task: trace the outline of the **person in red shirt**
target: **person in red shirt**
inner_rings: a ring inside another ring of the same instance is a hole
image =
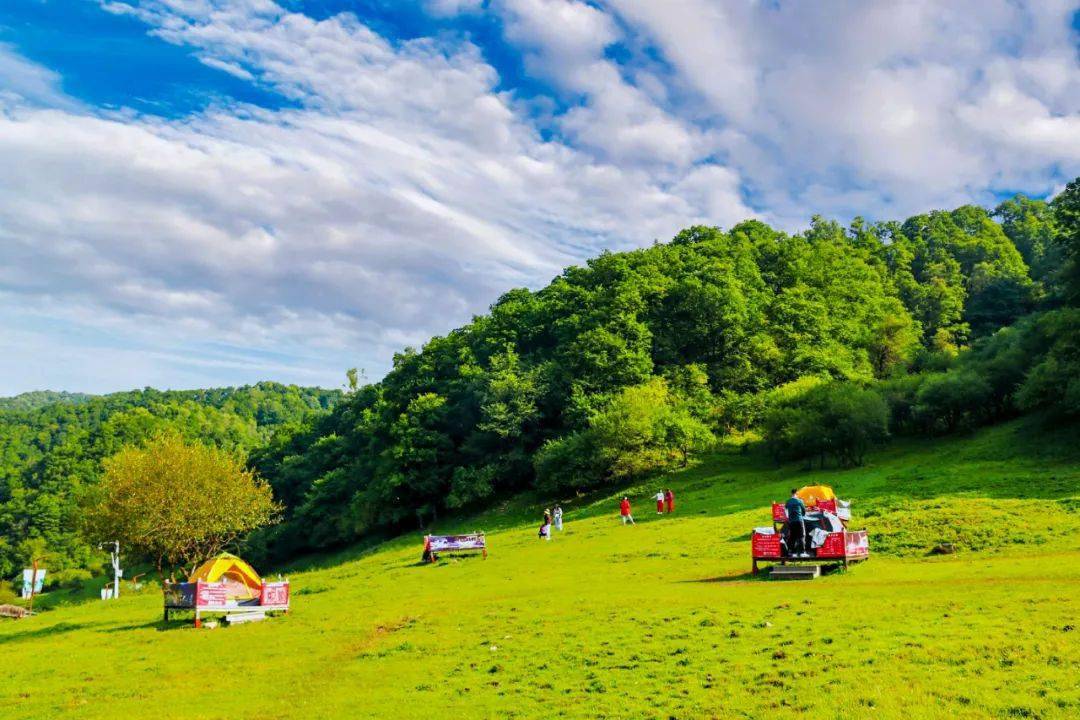
[[[674,509],[674,492],[670,489],[666,489],[664,492],[664,498],[666,505],[666,513],[673,513]]]
[[[631,506],[627,497],[624,497],[620,504],[620,511],[622,519],[624,525],[628,524],[635,525],[631,512]]]

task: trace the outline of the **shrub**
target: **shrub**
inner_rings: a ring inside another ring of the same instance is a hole
[[[889,411],[889,428],[892,433],[898,434],[914,432],[918,426],[916,412],[917,394],[926,375],[905,375],[892,378],[879,384],[878,389],[885,400]]]
[[[1024,379],[1017,393],[1017,404],[1024,409],[1046,408],[1066,416],[1080,416],[1080,309],[1063,309],[1040,316],[1031,326],[1025,337],[1025,349],[1030,357],[1040,358]]]
[[[92,574],[89,570],[78,568],[71,568],[48,574],[46,584],[50,587],[65,587],[80,588],[84,583],[92,578]]]
[[[537,452],[534,463],[539,487],[547,490],[568,489],[582,489],[599,484],[603,479],[603,468],[599,462],[591,434],[587,431],[580,431],[558,439],[548,441]]]
[[[618,394],[601,410],[590,417],[587,429],[548,443],[541,448],[534,463],[541,487],[580,489],[607,481],[632,479],[687,464],[691,454],[712,444],[715,438],[706,425],[691,413],[686,403],[672,393],[663,379],[655,378],[647,383],[626,388]]]
[[[777,459],[819,458],[823,467],[828,456],[834,456],[840,464],[847,466],[861,465],[870,446],[886,441],[888,437],[889,409],[882,395],[847,381],[817,385],[801,395],[791,397],[774,404],[766,414],[764,428],[766,443]]]
[[[993,402],[992,388],[987,381],[971,370],[960,370],[928,376],[922,383],[916,396],[915,414],[927,432],[953,432],[962,427],[970,427],[977,424],[990,413]]]

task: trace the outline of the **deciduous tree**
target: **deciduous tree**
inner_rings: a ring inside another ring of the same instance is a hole
[[[154,561],[161,575],[168,566],[189,569],[226,548],[243,534],[274,520],[279,509],[273,501],[269,486],[246,468],[242,458],[228,451],[185,441],[176,434],[159,436],[142,447],[129,446],[105,460],[102,480],[87,500],[85,518],[87,535],[94,541],[117,540],[125,547],[143,554]]]

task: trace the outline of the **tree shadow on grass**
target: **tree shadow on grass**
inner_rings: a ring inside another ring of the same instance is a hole
[[[178,620],[171,620],[167,626],[162,619],[148,621],[143,623],[131,624],[98,630],[99,633],[114,633],[123,632],[146,629],[156,629],[160,631],[185,623]],[[190,619],[186,623],[188,624],[192,623]]]
[[[680,583],[711,584],[718,583],[755,582],[763,581],[768,579],[767,574],[761,571],[757,574],[748,571],[740,573],[714,577],[689,579],[676,581]]]
[[[24,631],[20,631],[0,636],[0,645],[28,640],[43,638],[51,638],[62,634],[90,629],[108,624],[104,622],[94,622],[80,623],[63,622],[56,624]],[[16,622],[29,624],[33,622],[32,617],[20,619]]]

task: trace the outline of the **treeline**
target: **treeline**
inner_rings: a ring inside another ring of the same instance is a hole
[[[633,252],[604,254],[581,267],[571,267],[540,291],[512,290],[468,325],[395,356],[393,370],[380,382],[357,389],[329,415],[311,419],[294,433],[278,433],[252,459],[286,509],[286,521],[251,538],[249,550],[276,557],[346,543],[367,533],[427,524],[445,510],[478,505],[497,495],[533,486],[561,493],[677,467],[727,432],[752,429],[762,432],[778,458],[813,458],[848,464],[861,462],[867,448],[896,432],[945,432],[1027,408],[1052,405],[1074,413],[1080,406],[1052,391],[1054,382],[1076,390],[1075,311],[1067,308],[1076,277],[1076,204],[1080,189],[1075,181],[1053,204],[1019,195],[991,211],[972,206],[918,215],[900,223],[855,221],[847,228],[815,216],[806,232],[789,235],[754,220],[727,230],[692,226],[669,242]]]
[[[84,490],[97,482],[103,460],[127,446],[138,445],[166,431],[192,440],[245,454],[265,444],[274,431],[330,410],[342,395],[340,391],[262,383],[249,387],[186,391],[159,391],[150,389],[97,396],[56,393],[29,393],[0,403],[0,577],[10,578],[35,554],[47,553],[47,564],[57,581],[100,562],[100,554],[88,546],[78,533],[78,501]]]
[[[31,410],[57,403],[79,403],[90,399],[94,396],[83,393],[71,393],[64,391],[49,391],[30,391],[11,397],[0,398],[0,411],[9,410]]]

